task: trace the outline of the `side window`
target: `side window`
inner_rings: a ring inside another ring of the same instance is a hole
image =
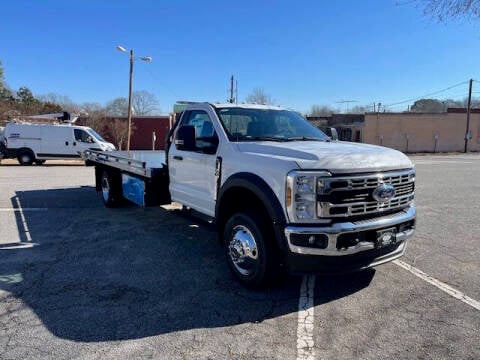
[[[75,140],[80,142],[89,143],[93,142],[91,137],[88,133],[83,130],[79,129],[74,129],[74,134]]]
[[[218,145],[218,137],[215,131],[211,120],[206,112],[201,110],[195,110],[185,113],[185,117],[180,125],[180,126],[189,125],[195,127],[195,146],[197,151],[210,153],[215,152]]]

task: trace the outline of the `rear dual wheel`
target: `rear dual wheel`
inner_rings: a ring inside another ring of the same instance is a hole
[[[101,187],[100,194],[103,202],[106,207],[116,207],[120,206],[123,202],[123,197],[121,187],[121,177],[120,173],[104,170],[101,177]]]

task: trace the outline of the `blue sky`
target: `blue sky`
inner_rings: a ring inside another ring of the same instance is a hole
[[[26,1],[3,2],[0,38],[0,56],[8,85],[15,90],[26,85],[37,95],[51,93],[69,96],[75,102],[106,102],[116,97],[128,95],[128,55],[114,49],[118,45],[134,50],[137,56],[153,56],[153,63],[135,62],[134,89],[150,91],[157,96],[163,113],[169,113],[175,100],[222,101],[228,99],[229,77],[233,74],[238,81],[238,94],[241,101],[255,88],[261,88],[281,105],[306,112],[314,104],[325,104],[345,110],[345,106],[336,102],[355,99],[357,106],[377,102],[389,104],[430,93],[472,78],[480,80],[480,22],[464,21],[441,24],[423,15],[422,10],[408,0],[346,1],[195,1],[191,0],[163,1],[159,0],[113,1]],[[468,93],[467,84],[442,93],[437,97],[461,99]],[[402,105],[391,110],[403,110]]]

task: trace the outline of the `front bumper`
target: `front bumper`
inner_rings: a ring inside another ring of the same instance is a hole
[[[289,250],[286,263],[292,272],[329,272],[333,273],[358,270],[374,266],[391,261],[400,257],[405,253],[408,238],[414,234],[416,211],[414,204],[403,211],[394,214],[372,219],[350,222],[337,223],[327,226],[306,227],[288,226],[284,230]],[[295,235],[312,236],[323,236],[326,240],[326,246],[321,247],[299,246],[293,243],[292,239]],[[380,247],[377,241],[377,231],[396,228],[395,241],[388,245]],[[342,243],[344,237],[359,238],[359,242]]]

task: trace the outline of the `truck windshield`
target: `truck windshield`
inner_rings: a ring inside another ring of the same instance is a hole
[[[102,142],[106,142],[106,140],[104,140],[102,136],[98,134],[95,130],[91,129],[87,129],[89,130],[87,132],[99,141]]]
[[[230,140],[233,141],[322,141],[328,141],[330,138],[317,128],[311,124],[299,114],[295,112],[287,110],[266,109],[238,108],[233,107],[231,108],[218,108],[217,112]]]

